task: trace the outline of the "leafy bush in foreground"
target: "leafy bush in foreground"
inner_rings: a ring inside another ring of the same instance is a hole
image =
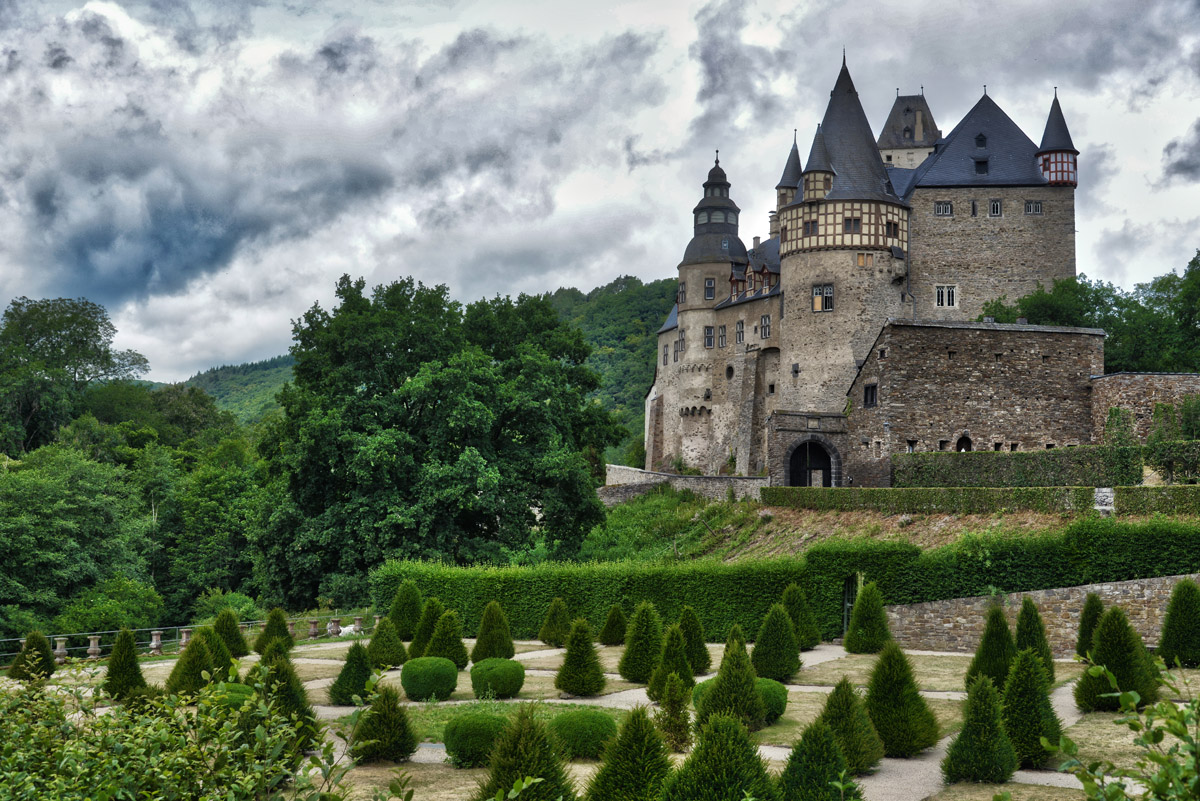
[[[399,703],[399,694],[393,687],[380,686],[354,732],[351,749],[356,761],[361,764],[380,761],[405,762],[417,751],[418,742],[405,710]]]
[[[1046,763],[1050,753],[1042,745],[1041,738],[1057,745],[1061,732],[1061,723],[1055,713],[1048,694],[1049,683],[1040,658],[1031,647],[1019,652],[1011,667],[1002,695],[1002,720],[1004,728],[1013,745],[1019,764],[1022,768],[1037,769]]]
[[[829,725],[847,763],[849,774],[861,775],[873,769],[884,755],[884,746],[859,695],[847,678],[843,677],[828,697],[819,719]]]
[[[449,760],[456,768],[474,768],[486,766],[496,740],[508,723],[507,719],[501,716],[482,712],[468,712],[453,717],[445,726],[443,738]]]
[[[438,657],[420,657],[408,661],[403,667],[401,675],[401,683],[407,697],[414,701],[438,701],[447,699],[457,689],[458,669],[450,659]]]
[[[862,798],[860,789],[849,777],[848,766],[829,725],[818,718],[806,728],[794,745],[779,780],[781,801],[857,801]],[[833,786],[833,782],[849,783],[844,796],[841,790]]]
[[[1105,611],[1095,629],[1091,654],[1092,663],[1106,668],[1115,678],[1120,692],[1134,691],[1140,695],[1140,704],[1151,704],[1157,701],[1158,677],[1140,637],[1129,622],[1122,608],[1114,606]],[[1117,711],[1120,707],[1120,698],[1108,695],[1112,691],[1105,676],[1087,671],[1076,683],[1074,690],[1076,705],[1083,711]]]

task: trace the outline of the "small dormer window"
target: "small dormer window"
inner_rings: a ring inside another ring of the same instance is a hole
[[[905,127],[903,130],[903,138],[906,140],[913,140],[913,130],[909,127]]]
[[[976,136],[975,141],[976,147],[980,149],[986,148],[987,144],[987,138],[984,134],[980,134]]]
[[[987,175],[989,172],[989,164],[987,159],[975,159],[975,173],[978,175]]]

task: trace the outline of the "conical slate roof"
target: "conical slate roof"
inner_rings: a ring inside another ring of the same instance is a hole
[[[823,119],[819,133],[830,166],[835,174],[831,191],[826,195],[828,199],[901,201],[894,194],[873,133],[862,107],[847,67],[843,63]],[[814,170],[813,156],[810,156],[808,170]],[[820,155],[815,137],[814,144],[819,164]]]
[[[792,147],[787,159],[783,173],[775,189],[790,188],[795,188],[799,186],[803,172],[797,144],[795,138]]]
[[[818,124],[808,159],[808,168],[804,172],[834,172],[828,153],[820,124]]]
[[[883,149],[933,147],[942,134],[937,127],[928,103],[923,95],[897,96],[877,142],[878,148]],[[909,136],[904,136],[907,129]]]
[[[1052,104],[1039,150],[1039,152],[1056,151],[1067,151],[1078,153],[1073,144],[1057,95],[1055,95]]]
[[[986,93],[918,169],[917,179],[909,186],[909,192],[918,187],[981,186],[1041,186],[1047,183],[1037,163],[1037,147],[1028,137]],[[975,164],[980,161],[987,161],[987,173],[979,173]]]

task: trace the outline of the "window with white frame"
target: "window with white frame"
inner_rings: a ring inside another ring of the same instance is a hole
[[[718,327],[718,348],[725,348],[727,345],[726,325],[723,325]]]
[[[938,285],[935,287],[936,295],[936,307],[957,307],[957,300],[956,285]]]
[[[735,344],[744,344],[744,320],[737,320],[735,327]]]
[[[951,201],[935,201],[934,206],[934,215],[947,217],[953,215],[953,205]]]
[[[706,300],[713,300],[715,297],[715,278],[705,278],[705,292],[704,296]]]
[[[811,309],[815,312],[825,312],[832,311],[834,307],[834,288],[832,284],[824,284],[822,285],[813,285],[812,289],[813,291],[812,298],[813,304]]]
[[[710,349],[714,347],[714,326],[704,326],[704,348]]]
[[[993,199],[989,201],[989,216],[994,217],[998,217],[1002,216],[1002,201],[999,199]]]
[[[1025,215],[1042,215],[1043,211],[1042,205],[1042,201],[1038,200],[1025,200]]]
[[[770,337],[771,319],[771,315],[762,315],[760,319],[760,334],[761,338],[765,339]]]
[[[662,362],[663,366],[667,366],[668,362],[669,348],[667,345],[663,345]]]

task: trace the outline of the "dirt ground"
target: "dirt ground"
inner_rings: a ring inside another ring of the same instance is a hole
[[[1003,792],[1011,793],[1012,801],[1081,801],[1087,796],[1080,790],[1028,784],[1008,783],[1003,785],[962,783],[949,786],[927,801],[991,801],[996,794]]]

